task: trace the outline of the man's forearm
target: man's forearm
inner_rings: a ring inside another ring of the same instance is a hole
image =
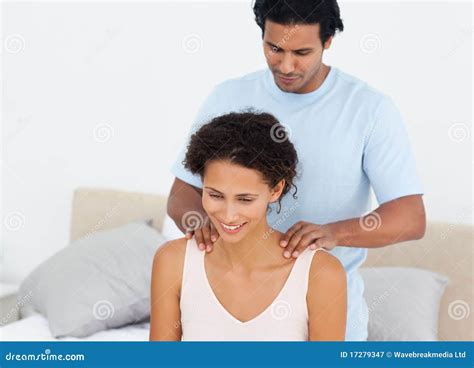
[[[183,205],[175,204],[173,211],[168,211],[168,215],[172,218],[177,227],[185,234],[187,229],[201,227],[197,224],[202,224],[205,220],[207,216],[201,205],[200,208],[197,206],[189,206],[189,204]]]
[[[198,225],[197,222],[204,220],[207,216],[202,206],[202,197],[198,189],[178,179],[176,179],[171,189],[167,204],[167,213],[173,220],[179,229],[185,234],[187,228],[191,226]]]
[[[355,218],[327,224],[336,240],[339,246],[374,248],[381,247],[405,241],[419,239],[423,237],[425,232],[426,223],[424,206],[420,195],[404,197],[385,203],[371,213],[360,218]]]

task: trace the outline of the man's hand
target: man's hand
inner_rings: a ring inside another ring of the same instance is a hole
[[[305,250],[308,246],[312,249],[323,248],[327,250],[331,250],[337,245],[337,241],[333,232],[329,225],[320,225],[302,221],[295,223],[281,238],[280,243],[281,246],[286,248],[283,254],[285,258],[290,258],[292,256],[295,258]]]
[[[200,250],[210,252],[213,250],[213,243],[217,241],[219,237],[218,233],[211,221],[206,217],[201,227],[198,227],[194,229],[187,229],[185,236],[187,239],[191,239],[194,233],[197,243]]]

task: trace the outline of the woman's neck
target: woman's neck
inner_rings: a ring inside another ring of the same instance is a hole
[[[228,266],[233,269],[239,268],[250,271],[262,267],[267,267],[273,264],[277,261],[284,258],[281,255],[282,250],[278,245],[281,233],[271,228],[268,224],[265,217],[259,225],[239,241],[234,243],[227,243],[221,236],[214,245],[214,250],[222,261],[227,263]]]

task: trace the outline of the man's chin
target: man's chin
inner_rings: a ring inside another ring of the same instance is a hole
[[[297,89],[296,87],[290,86],[284,86],[277,84],[277,85],[281,91],[288,93],[292,93],[296,91]]]
[[[299,87],[295,81],[294,83],[287,85],[289,84],[283,84],[278,81],[276,81],[276,84],[279,89],[284,92],[291,93],[298,91]]]

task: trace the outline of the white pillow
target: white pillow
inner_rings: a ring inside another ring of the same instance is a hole
[[[368,340],[373,341],[438,341],[438,323],[441,298],[449,281],[448,277],[426,270],[407,267],[371,267],[358,269],[364,281],[365,285],[364,295],[369,311]]]

